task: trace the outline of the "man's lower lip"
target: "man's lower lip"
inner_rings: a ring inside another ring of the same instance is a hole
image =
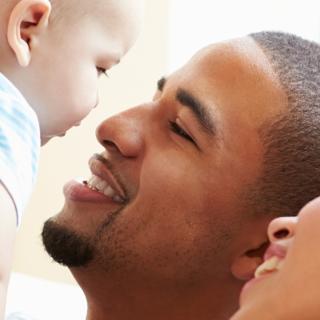
[[[97,191],[91,189],[83,183],[79,181],[73,180],[71,180],[65,185],[63,190],[64,192],[65,197],[70,200],[82,202],[109,203],[114,203],[113,199]]]

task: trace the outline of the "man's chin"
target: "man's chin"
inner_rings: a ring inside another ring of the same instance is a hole
[[[95,251],[92,242],[87,237],[80,235],[64,226],[59,225],[58,223],[51,219],[50,219],[45,222],[42,233],[42,240],[45,248],[49,255],[57,262],[68,267],[83,267],[89,264],[93,260]]]

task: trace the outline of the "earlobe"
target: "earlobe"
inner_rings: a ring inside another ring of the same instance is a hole
[[[239,280],[246,280],[244,281],[250,280],[253,276],[256,269],[263,261],[261,257],[249,257],[245,255],[242,256],[237,258],[232,265],[231,270],[233,276]]]
[[[36,44],[38,38],[47,28],[51,11],[51,6],[49,0],[20,0],[13,9],[10,15],[8,24],[7,35],[8,42],[16,57],[19,64],[23,67],[29,66],[31,59],[33,46]]]
[[[256,269],[263,261],[263,256],[265,251],[268,246],[268,242],[263,242],[258,248],[249,250],[238,256],[234,260],[231,267],[231,271],[234,277],[240,280],[247,280],[251,279],[254,275]]]

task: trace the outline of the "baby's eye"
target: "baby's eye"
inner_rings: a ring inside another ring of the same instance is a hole
[[[109,77],[107,71],[107,69],[100,67],[96,67],[98,74],[98,76],[102,75],[102,74],[106,76],[107,77]]]
[[[177,123],[173,121],[169,121],[169,123],[171,131],[172,131],[185,139],[195,144],[195,142],[190,135],[185,132]]]

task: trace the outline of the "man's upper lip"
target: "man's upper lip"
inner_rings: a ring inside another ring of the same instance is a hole
[[[106,161],[106,159],[102,156],[98,154],[94,154],[90,159],[89,162],[89,166],[92,173],[93,174],[106,181],[115,191],[117,193],[125,200],[127,200],[127,196],[119,181],[117,181],[117,180],[108,167]]]
[[[272,243],[269,247],[265,253],[264,257],[264,261],[265,261],[274,256],[279,257],[277,258],[284,259],[285,257],[287,252],[287,248],[284,246],[277,243]]]

